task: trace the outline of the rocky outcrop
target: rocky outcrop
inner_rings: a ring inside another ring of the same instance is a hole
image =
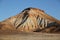
[[[33,8],[32,7],[24,9],[21,13],[20,13],[15,16],[13,16],[1,22],[0,23],[0,30],[7,30],[5,31],[10,30],[15,31],[13,30],[17,31],[22,32],[20,31],[25,32],[59,32],[60,30],[60,21],[52,17],[47,14],[42,10],[37,8]]]

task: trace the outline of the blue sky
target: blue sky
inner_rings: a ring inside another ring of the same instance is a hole
[[[59,20],[60,20],[60,0],[0,0],[0,21],[10,17],[11,16],[13,16],[19,13],[24,9],[29,7],[33,7],[38,8],[43,10],[48,14],[54,17]]]

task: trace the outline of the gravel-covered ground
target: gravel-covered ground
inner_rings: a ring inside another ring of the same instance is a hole
[[[48,33],[38,33],[40,32],[36,33],[26,33],[20,32],[22,33],[0,33],[0,40],[60,40],[60,34]]]

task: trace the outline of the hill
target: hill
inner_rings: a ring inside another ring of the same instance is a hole
[[[47,14],[42,10],[37,8],[33,8],[31,7],[29,8],[24,9],[21,13],[20,13],[5,20],[1,22],[0,23],[0,31],[2,31],[6,32],[4,31],[9,32],[15,32],[13,31],[22,32],[41,32],[54,33],[59,33],[60,31],[60,21],[53,17]]]

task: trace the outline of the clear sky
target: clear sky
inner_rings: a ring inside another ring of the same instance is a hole
[[[29,7],[33,7],[38,8],[43,10],[48,14],[54,17],[55,17],[55,18],[60,20],[60,0],[0,0],[0,21],[10,17],[11,16],[13,16],[19,13],[24,9]]]

